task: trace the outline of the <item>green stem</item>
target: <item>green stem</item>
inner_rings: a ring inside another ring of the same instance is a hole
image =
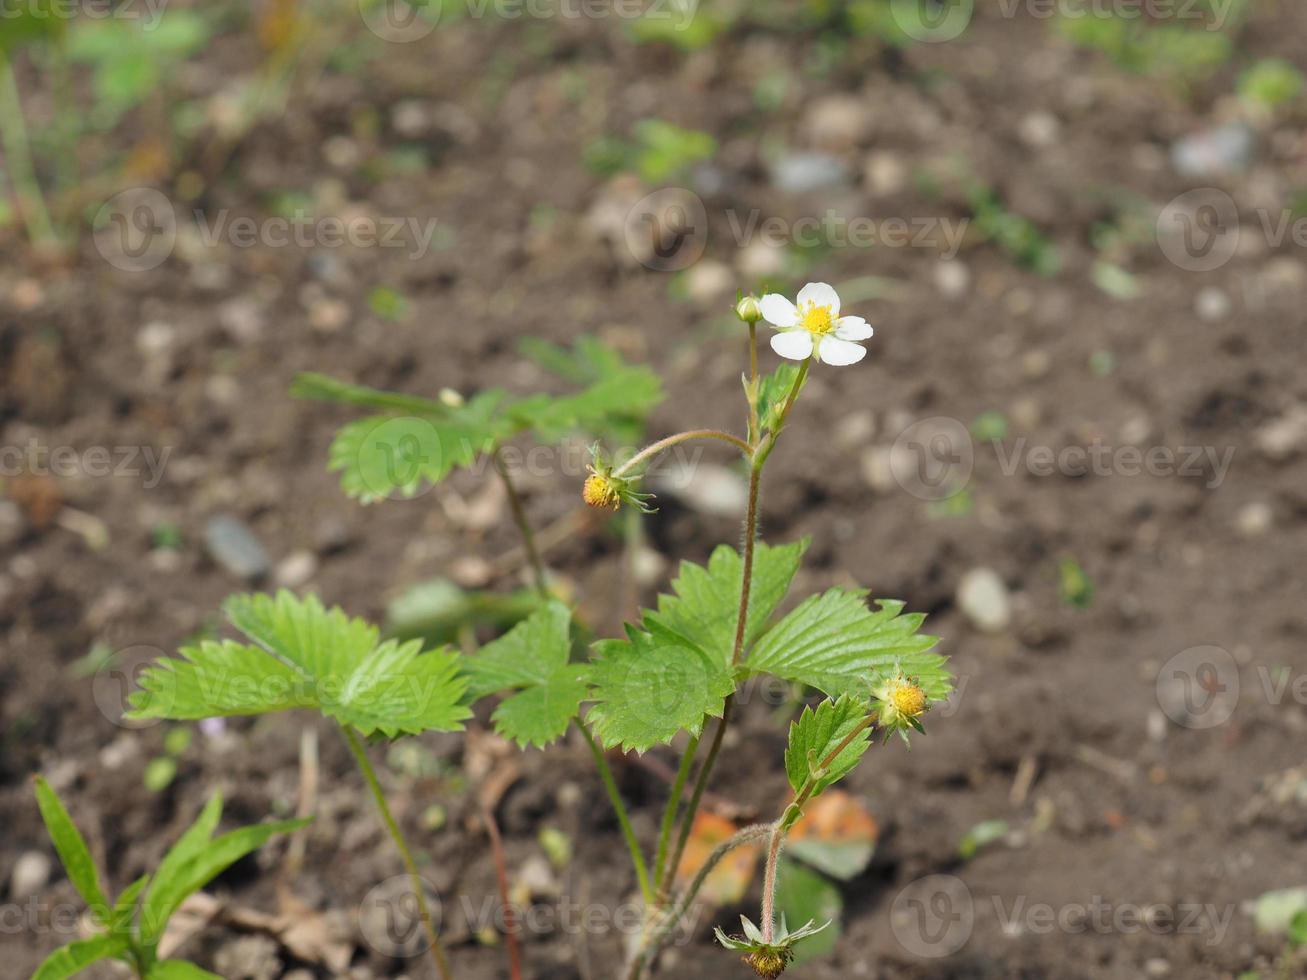
[[[549,599],[549,592],[545,570],[522,500],[503,459],[500,449],[496,447],[493,456],[495,468],[506,490],[513,519],[522,537],[525,551],[532,573],[534,584],[542,599]]]
[[[392,814],[375,772],[358,737],[349,726],[342,724],[341,729],[373,795],[380,814],[400,854],[409,875],[422,924],[431,944],[431,951],[439,976],[444,980],[451,980],[451,974],[446,957],[427,903],[419,870],[405,839]]]
[[[576,724],[588,743],[595,760],[603,784],[616,813],[637,877],[642,895],[646,903],[652,905],[654,897],[647,868],[632,826],[627,809],[623,803],[611,770],[605,758],[603,749],[578,716]]]
[[[56,242],[57,238],[35,172],[27,129],[12,63],[4,52],[0,50],[0,138],[3,142],[10,177],[20,201],[24,220],[33,244],[40,245]]]
[[[748,439],[750,446],[756,445],[760,434],[760,423],[758,409],[759,381],[758,370],[757,329],[756,322],[749,322],[749,328],[748,349],[750,366],[750,381],[748,390],[749,412]]]
[[[681,761],[662,820],[659,840],[656,855],[654,874],[654,885],[660,896],[664,893],[664,881],[675,875],[675,867],[670,868],[666,866],[667,853],[683,794],[699,743],[699,736],[692,736],[682,756]]]
[[[744,440],[724,431],[709,429],[698,429],[686,431],[669,436],[650,445],[625,462],[612,473],[612,477],[621,477],[643,461],[664,450],[680,443],[696,439],[715,439],[729,443],[747,456],[752,453],[752,447]]]
[[[777,418],[777,422],[773,430],[769,432],[767,438],[755,453],[755,465],[761,468],[774,447],[783,429],[789,414],[807,378],[813,358],[809,357],[802,365],[799,371]]]

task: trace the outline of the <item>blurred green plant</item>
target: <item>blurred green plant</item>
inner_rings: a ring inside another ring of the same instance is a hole
[[[1304,75],[1291,63],[1283,59],[1272,58],[1259,60],[1239,76],[1237,87],[1238,95],[1245,103],[1257,109],[1273,112],[1298,99],[1304,88]]]
[[[159,958],[159,947],[169,921],[187,897],[194,894],[236,862],[278,834],[292,832],[310,823],[309,818],[252,825],[214,837],[222,812],[221,796],[214,794],[191,826],[176,842],[152,874],[141,875],[110,902],[87,845],[64,806],[45,778],[35,779],[35,793],[44,824],[71,882],[89,908],[93,934],[57,949],[38,968],[31,980],[64,980],[96,962],[112,959],[124,963],[139,980],[222,980],[188,961]]]
[[[1057,248],[1028,218],[1009,210],[996,190],[978,181],[973,181],[970,185],[967,195],[976,229],[986,239],[994,242],[1018,265],[1046,277],[1056,275],[1061,268],[1061,258]]]
[[[646,183],[655,184],[667,182],[681,175],[696,163],[711,159],[717,149],[716,141],[710,134],[695,130],[684,129],[664,120],[651,118],[635,123],[632,142],[612,137],[602,137],[592,142],[585,150],[584,161],[589,168],[602,175],[611,175],[621,171],[635,171]]]

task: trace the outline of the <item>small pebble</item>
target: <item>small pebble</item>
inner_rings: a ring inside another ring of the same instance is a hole
[[[887,152],[876,152],[868,157],[864,168],[863,175],[866,188],[872,196],[883,197],[898,194],[907,187],[909,173],[908,168],[897,155]]]
[[[1243,506],[1239,511],[1236,518],[1236,526],[1239,533],[1247,538],[1259,537],[1265,534],[1271,529],[1273,522],[1273,512],[1271,506],[1263,501],[1254,501]]]
[[[971,282],[971,274],[966,265],[956,260],[947,260],[936,264],[934,271],[934,278],[936,286],[944,295],[955,298],[964,295],[967,291]]]
[[[296,550],[277,564],[274,576],[277,585],[293,589],[303,586],[312,579],[318,568],[318,560],[312,552],[305,550]]]
[[[12,902],[19,902],[41,891],[48,882],[52,869],[52,860],[42,851],[28,851],[19,856],[13,867],[9,887],[9,897]]]
[[[986,632],[1001,632],[1010,624],[1012,612],[1010,594],[1001,577],[991,569],[982,567],[973,569],[963,575],[957,590],[957,601],[961,610],[976,627]]]
[[[771,166],[771,181],[777,189],[787,193],[800,194],[833,187],[844,182],[847,177],[846,169],[840,160],[828,154],[820,153],[796,153],[782,156]]]
[[[266,552],[256,535],[245,523],[230,515],[218,515],[207,521],[204,537],[208,553],[222,568],[238,578],[249,581],[255,581],[267,575],[270,569],[270,562]]]
[[[686,288],[689,298],[694,302],[705,306],[716,302],[723,297],[731,294],[735,288],[736,279],[730,268],[723,263],[705,258],[692,266],[686,274]]]
[[[1254,433],[1254,442],[1263,455],[1276,462],[1282,462],[1297,454],[1307,443],[1307,407],[1298,405],[1279,417],[1265,424]]]
[[[1224,291],[1216,287],[1207,287],[1198,293],[1195,303],[1195,310],[1199,318],[1208,322],[1214,322],[1222,320],[1228,317],[1232,311],[1233,304],[1228,294]]]

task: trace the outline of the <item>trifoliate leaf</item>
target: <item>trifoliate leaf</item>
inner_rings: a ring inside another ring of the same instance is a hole
[[[117,956],[126,951],[130,941],[126,935],[101,935],[70,943],[58,949],[43,961],[32,976],[31,980],[64,980],[75,975],[91,964],[104,959]]]
[[[706,567],[687,562],[681,564],[678,576],[672,583],[674,595],[660,595],[657,612],[646,612],[646,626],[655,622],[687,639],[723,663],[730,664],[737,625],[743,558],[734,548],[723,544],[714,550]],[[747,651],[766,627],[772,614],[786,594],[808,544],[806,539],[791,544],[772,547],[760,542],[756,545],[745,644]]]
[[[900,614],[904,603],[894,600],[880,600],[877,611],[867,607],[865,590],[835,589],[810,597],[767,631],[750,655],[746,665],[749,674],[768,673],[816,688],[835,698],[846,693],[859,697],[865,696],[871,686],[899,673],[913,679],[925,692],[930,701],[947,699],[953,680],[945,668],[946,658],[929,652],[938,638],[917,633],[924,619],[924,614]]]
[[[816,708],[806,707],[798,719],[791,724],[785,756],[785,766],[790,783],[796,794],[805,786],[815,767],[819,766],[868,716],[870,708],[866,701],[844,694],[836,700],[824,699]],[[870,744],[870,725],[851,741],[825,769],[825,774],[816,780],[813,795],[817,795],[849,773],[856,765]]]
[[[561,603],[552,600],[497,640],[485,646],[477,655],[464,658],[462,664],[473,699],[505,690],[519,691],[499,705],[492,716],[499,734],[516,742],[521,746],[532,745],[543,747],[561,736],[577,713],[588,689],[584,676],[587,669],[583,664],[569,664],[571,612]]]
[[[329,452],[329,470],[340,471],[344,492],[366,503],[394,496],[412,497],[425,485],[439,482],[454,469],[471,464],[479,455],[492,451],[515,430],[513,424],[500,413],[503,392],[489,390],[441,417],[421,415],[389,415],[369,416],[346,425],[336,435]]]
[[[44,778],[38,776],[34,782],[38,806],[45,826],[69,878],[98,921],[104,921],[109,915],[110,906],[101,885],[99,875],[83,837],[55,792]]]
[[[644,417],[662,399],[661,382],[649,369],[628,367],[597,381],[578,394],[560,397],[541,395],[526,399],[511,406],[509,413],[523,428],[530,427],[542,442],[552,443],[575,431],[600,432],[615,420]]]
[[[603,745],[642,752],[656,744],[667,744],[681,729],[699,735],[706,716],[720,717],[725,699],[734,689],[734,676],[727,663],[653,622],[648,633],[629,626],[627,640],[604,640],[594,645],[598,657],[590,663],[589,678],[594,687],[591,695],[596,701],[585,718]]]
[[[423,652],[421,641],[379,641],[377,629],[361,619],[350,619],[340,608],[325,609],[313,595],[302,600],[285,590],[276,595],[243,595],[230,598],[225,607],[229,620],[257,645],[247,646],[229,641],[220,644],[209,641],[181,650],[181,657],[158,660],[141,677],[141,689],[132,696],[131,718],[196,719],[220,715],[256,714],[293,707],[313,707],[368,736],[379,731],[389,737],[431,730],[456,731],[470,713],[461,701],[467,683],[458,675],[457,658],[445,649]]]

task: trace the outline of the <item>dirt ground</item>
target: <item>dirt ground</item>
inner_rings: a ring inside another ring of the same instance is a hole
[[[928,738],[876,748],[847,783],[881,826],[871,867],[844,884],[845,934],[835,953],[792,970],[806,978],[1222,978],[1268,967],[1283,944],[1255,932],[1248,904],[1269,890],[1307,885],[1303,703],[1267,680],[1307,672],[1301,558],[1307,539],[1307,386],[1302,377],[1305,256],[1246,228],[1238,255],[1211,273],[1178,268],[1147,234],[1117,258],[1140,288],[1127,299],[1094,284],[1096,230],[1138,203],[1149,215],[1194,186],[1225,189],[1246,214],[1307,184],[1303,113],[1257,128],[1253,161],[1240,172],[1202,179],[1175,173],[1171,145],[1229,117],[1233,77],[1250,58],[1307,55],[1307,10],[1268,2],[1238,34],[1238,58],[1187,93],[1116,69],[1101,56],[1052,37],[1043,21],[982,9],[961,41],[895,49],[858,37],[816,70],[823,32],[761,23],[731,30],[699,52],[631,42],[611,19],[447,23],[417,44],[375,44],[354,71],[330,69],[297,87],[285,113],[248,133],[194,207],[265,217],[271,196],[293,189],[359,214],[437,220],[443,245],[416,259],[397,249],[206,245],[189,232],[158,268],[127,273],[106,261],[89,234],[67,265],[37,264],[11,229],[0,268],[0,447],[145,447],[168,454],[161,476],[6,473],[7,523],[0,521],[0,896],[16,909],[8,876],[21,854],[49,852],[28,779],[45,772],[64,798],[117,888],[149,868],[216,786],[225,790],[230,825],[295,810],[302,731],[319,732],[320,788],[301,871],[285,878],[286,843],[273,843],[223,876],[213,890],[231,907],[276,910],[278,882],[344,929],[355,977],[428,977],[429,962],[378,953],[352,924],[370,887],[401,871],[339,736],[309,716],[230,721],[223,733],[195,734],[166,789],[142,787],[170,726],[130,729],[114,723],[115,681],[77,668],[97,644],[135,665],[218,623],[220,600],[247,586],[205,549],[206,523],[227,513],[256,534],[280,578],[375,620],[408,585],[441,574],[507,589],[521,580],[494,563],[518,547],[504,501],[467,473],[414,500],[359,507],[324,469],[331,434],[351,413],[289,399],[290,379],[305,369],[417,393],[500,385],[525,393],[552,384],[515,346],[527,334],[561,342],[594,332],[661,371],[669,396],[650,423],[652,436],[700,425],[740,428],[741,340],[724,315],[738,286],[823,279],[864,298],[846,304],[876,325],[863,365],[817,371],[765,476],[762,528],[768,541],[813,540],[793,594],[851,581],[924,612],[960,680],[960,695],[929,717]],[[386,777],[443,907],[458,978],[505,977],[503,948],[476,941],[459,910],[494,894],[493,869],[476,812],[476,773],[502,764],[481,712],[477,738],[422,737]],[[1040,277],[973,232],[948,264],[937,246],[811,249],[784,275],[764,248],[734,240],[730,215],[853,214],[960,222],[972,213],[957,187],[927,179],[961,161],[1060,249],[1061,271]],[[641,267],[603,217],[631,199],[629,178],[607,178],[582,164],[588,144],[655,115],[717,137],[714,159],[678,181],[706,203],[706,253],[682,275]],[[541,860],[540,829],[558,828],[577,848],[555,900],[616,906],[635,886],[584,744],[527,753],[497,808],[512,873]],[[999,445],[976,436],[965,508],[948,513],[885,475],[901,432],[923,419],[972,421],[1001,412],[1008,427]],[[760,697],[744,705],[713,790],[721,802],[766,816],[784,796],[783,729]],[[590,530],[550,551],[547,563],[600,628],[616,628],[622,556],[614,536]],[[227,977],[334,976],[253,930],[218,922],[184,950]],[[1168,698],[1174,656],[1207,645],[1226,651],[1239,702],[1223,725],[1183,725]],[[952,875],[969,891],[965,940],[943,956],[922,955],[893,909],[919,878]],[[650,548],[673,562],[739,539],[738,518],[665,497],[647,526]],[[23,977],[69,933],[51,925],[51,910],[76,898],[57,868],[1,936],[6,976]],[[529,978],[611,977],[618,939],[550,930],[524,937]],[[756,885],[744,907],[719,909],[665,959],[665,976],[745,977],[749,970],[713,943],[710,926],[756,910]],[[1028,908],[1077,909],[1170,908],[1177,923],[1043,928]],[[549,525],[577,508],[579,473],[524,474],[531,519]],[[665,787],[645,765],[614,760],[642,840],[653,840]],[[1011,610],[988,632],[960,607],[959,586],[976,568],[996,571]],[[777,187],[776,156],[812,151],[840,162],[844,177],[808,191]],[[250,66],[239,43],[220,39],[190,66],[182,85],[197,93]],[[1107,471],[1040,470],[1031,451],[1111,446]],[[964,862],[957,842],[982,820],[1006,820],[1008,833]],[[1093,582],[1092,601],[1068,603],[1060,576],[1068,558]],[[1136,474],[1122,448],[1165,450],[1175,465]],[[407,312],[387,319],[368,302],[378,285],[404,295]],[[759,108],[758,85],[783,73],[789,82],[775,107]],[[113,137],[128,149],[147,122],[129,120]],[[396,164],[397,148],[423,152],[419,169]],[[665,568],[641,589],[648,604],[669,577]],[[161,526],[179,531],[177,548],[158,547]]]

